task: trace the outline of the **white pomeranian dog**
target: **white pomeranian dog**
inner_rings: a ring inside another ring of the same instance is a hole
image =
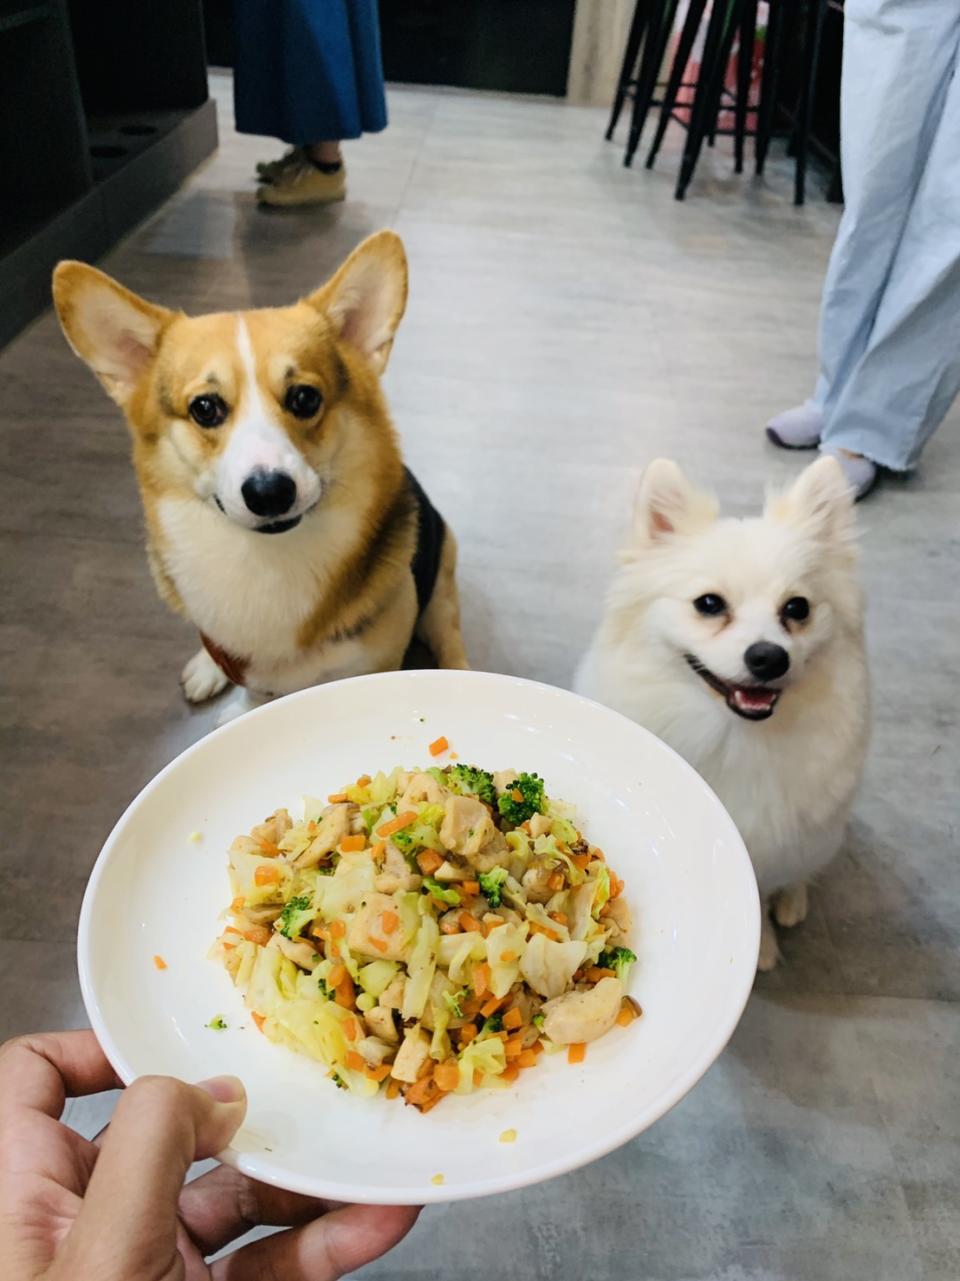
[[[675,463],[657,459],[645,471],[638,496],[632,541],[611,587],[604,618],[576,675],[575,689],[634,718],[682,754],[714,789],[738,826],[753,861],[764,906],[759,969],[773,969],[780,954],[770,913],[783,928],[801,923],[807,912],[807,883],[837,854],[862,771],[870,728],[869,681],[863,634],[863,601],[857,570],[852,497],[837,461],[827,456],[809,466],[787,492],[769,498],[761,518],[719,519],[716,499],[693,488]]]

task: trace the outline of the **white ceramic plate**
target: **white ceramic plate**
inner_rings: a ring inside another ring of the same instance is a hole
[[[367,1203],[424,1203],[498,1193],[558,1175],[603,1155],[637,1135],[679,1101],[714,1062],[736,1025],[753,983],[759,940],[758,894],[751,864],[735,826],[715,796],[687,764],[651,734],[610,710],[556,688],[481,672],[416,671],[375,675],[312,688],[257,709],[202,740],[166,767],[131,804],[102,849],[85,895],[79,929],[79,971],[87,1013],[107,1055],[126,1083],[144,1073],[170,1074],[191,1081],[222,1073],[240,1074],[249,1092],[248,1120],[222,1159],[260,1180],[312,1195]],[[546,1054],[511,1087],[449,1098],[426,1116],[382,1096],[361,1101],[334,1087],[322,1066],[260,1036],[225,971],[206,956],[229,895],[225,853],[232,838],[283,804],[296,814],[302,794],[326,795],[360,774],[429,762],[428,744],[443,733],[465,763],[539,771],[550,794],[575,803],[587,834],[623,879],[635,921],[631,991],[644,1009],[644,1017],[590,1045],[582,1066]],[[226,1017],[227,1032],[204,1027],[216,1013]],[[512,1145],[499,1140],[508,1128],[518,1132]],[[154,968],[155,953],[167,960],[166,971]]]

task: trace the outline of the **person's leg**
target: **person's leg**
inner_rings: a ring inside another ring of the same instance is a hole
[[[952,61],[953,76],[940,109],[935,135],[864,351],[828,412],[822,447],[829,451],[846,450],[891,470],[906,470],[914,465],[926,441],[943,419],[960,390],[960,90],[960,6],[945,0],[940,7],[951,10],[952,30],[940,36]]]
[[[864,352],[932,142],[952,68],[957,6],[950,0],[846,0],[841,99],[841,151],[845,207],[828,268],[822,295],[819,340],[819,375],[815,391],[806,405],[773,418],[768,426],[771,439],[790,448],[815,445],[851,373]]]

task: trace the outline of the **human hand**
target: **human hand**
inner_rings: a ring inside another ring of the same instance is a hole
[[[193,1087],[166,1077],[142,1077],[123,1093],[107,1131],[94,1142],[84,1139],[59,1121],[66,1099],[121,1086],[91,1031],[26,1036],[0,1047],[0,1253],[5,1281],[257,1281],[282,1276],[285,1281],[333,1281],[385,1253],[405,1235],[417,1217],[417,1207],[346,1206],[299,1196],[260,1184],[222,1165],[183,1186],[191,1162],[214,1155],[229,1143],[245,1116],[246,1100],[241,1082],[226,1076]],[[292,1229],[254,1242],[208,1266],[204,1259],[257,1225],[283,1225]]]

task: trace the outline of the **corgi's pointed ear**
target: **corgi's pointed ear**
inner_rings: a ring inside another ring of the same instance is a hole
[[[308,297],[307,301],[325,314],[342,340],[349,343],[363,353],[379,375],[385,371],[396,330],[405,311],[408,283],[407,262],[402,240],[392,231],[384,230],[369,237],[355,250],[328,283]]]
[[[854,496],[839,462],[829,455],[824,455],[805,469],[791,487],[781,494],[771,497],[766,504],[765,514],[774,520],[802,527],[812,537],[820,541],[849,541],[854,533]]]
[[[55,270],[53,277],[53,299],[63,332],[76,354],[89,365],[113,399],[123,405],[152,360],[163,332],[176,313],[142,299],[96,268],[76,261],[62,261]]]
[[[642,543],[653,543],[674,534],[685,534],[708,525],[716,519],[718,508],[714,498],[692,486],[676,463],[665,459],[657,459],[650,463],[643,473],[635,506],[634,530],[637,540]]]

